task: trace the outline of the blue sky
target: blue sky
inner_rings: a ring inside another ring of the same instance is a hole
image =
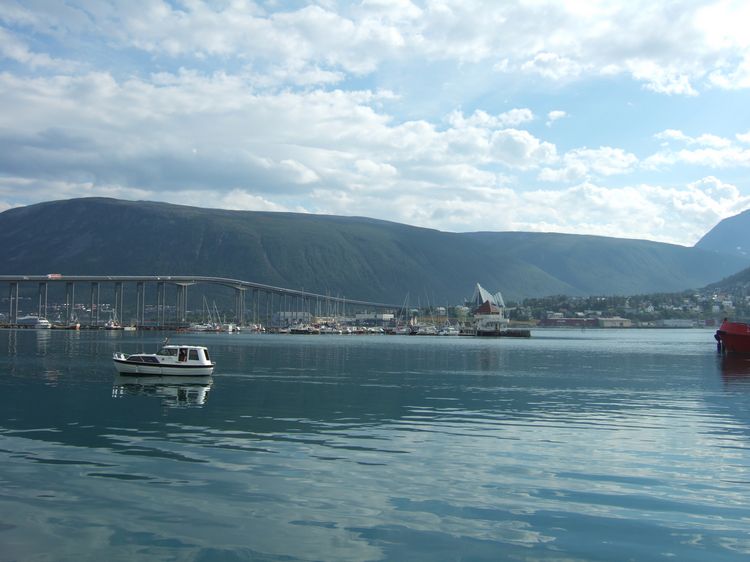
[[[153,200],[207,207],[365,216],[450,231],[502,230],[564,232],[648,239],[691,246],[720,220],[750,208],[750,33],[750,4],[741,1],[619,2],[573,1],[452,1],[366,0],[359,2],[205,1],[1,1],[0,14],[0,210],[44,201],[90,196]]]

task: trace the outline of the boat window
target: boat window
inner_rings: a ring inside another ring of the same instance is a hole
[[[206,361],[209,362],[210,362],[209,354],[207,349],[203,349],[203,353]]]
[[[158,355],[167,356],[173,356],[177,354],[177,350],[174,348],[166,348],[166,347],[161,349],[158,353]]]
[[[192,360],[198,361],[199,359],[198,352],[196,349],[193,349],[189,350],[189,359]]]
[[[143,356],[141,360],[145,363],[151,363],[158,364],[159,362],[157,358],[152,356]]]
[[[179,350],[178,357],[178,361],[182,362],[187,360],[187,349],[185,348],[180,348]]]

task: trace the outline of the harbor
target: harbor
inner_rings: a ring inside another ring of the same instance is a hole
[[[410,308],[406,302],[398,305],[365,301],[218,277],[192,276],[80,276],[55,274],[0,276],[0,282],[8,285],[7,312],[0,313],[0,327],[35,329],[100,330],[148,330],[190,332],[246,332],[306,335],[361,335],[365,334],[441,336],[531,337],[530,329],[523,327],[512,327],[504,312],[505,304],[500,293],[490,293],[477,283],[472,298],[449,313],[448,307]],[[232,304],[221,309],[202,295],[200,308],[193,306],[197,300],[189,298],[188,289],[199,285]],[[53,292],[57,294],[58,300],[50,299]]]

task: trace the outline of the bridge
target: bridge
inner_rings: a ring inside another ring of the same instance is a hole
[[[248,307],[246,295],[250,292],[253,323],[269,324],[273,315],[283,312],[288,316],[344,316],[360,311],[396,312],[401,305],[356,300],[228,278],[193,275],[124,276],[120,275],[75,275],[48,274],[44,275],[0,275],[0,283],[9,286],[7,324],[16,325],[19,317],[22,287],[28,293],[28,286],[36,286],[36,310],[25,310],[26,314],[35,312],[37,316],[46,318],[48,313],[49,284],[64,284],[65,298],[63,308],[68,324],[75,320],[76,286],[88,285],[89,327],[99,327],[104,320],[100,318],[102,287],[107,287],[114,295],[111,311],[115,318],[124,319],[126,287],[130,287],[135,302],[130,304],[131,316],[136,327],[169,328],[186,324],[188,320],[188,287],[200,284],[228,288],[234,292],[234,322],[246,326]],[[147,294],[153,295],[149,309],[150,317],[147,321]]]

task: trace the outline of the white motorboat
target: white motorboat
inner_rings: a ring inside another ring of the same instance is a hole
[[[460,335],[460,330],[455,326],[447,323],[441,327],[438,331],[438,335],[443,336],[456,336]]]
[[[51,323],[45,318],[37,316],[31,315],[19,317],[16,322],[17,326],[26,328],[43,329],[51,329]]]
[[[187,329],[188,331],[193,332],[216,332],[220,331],[220,327],[213,323],[209,322],[207,323],[191,323]]]
[[[127,355],[121,352],[113,353],[113,360],[118,373],[125,375],[171,375],[208,376],[212,374],[215,364],[211,362],[207,348],[202,346],[180,345],[165,345],[155,354],[142,353]]]

